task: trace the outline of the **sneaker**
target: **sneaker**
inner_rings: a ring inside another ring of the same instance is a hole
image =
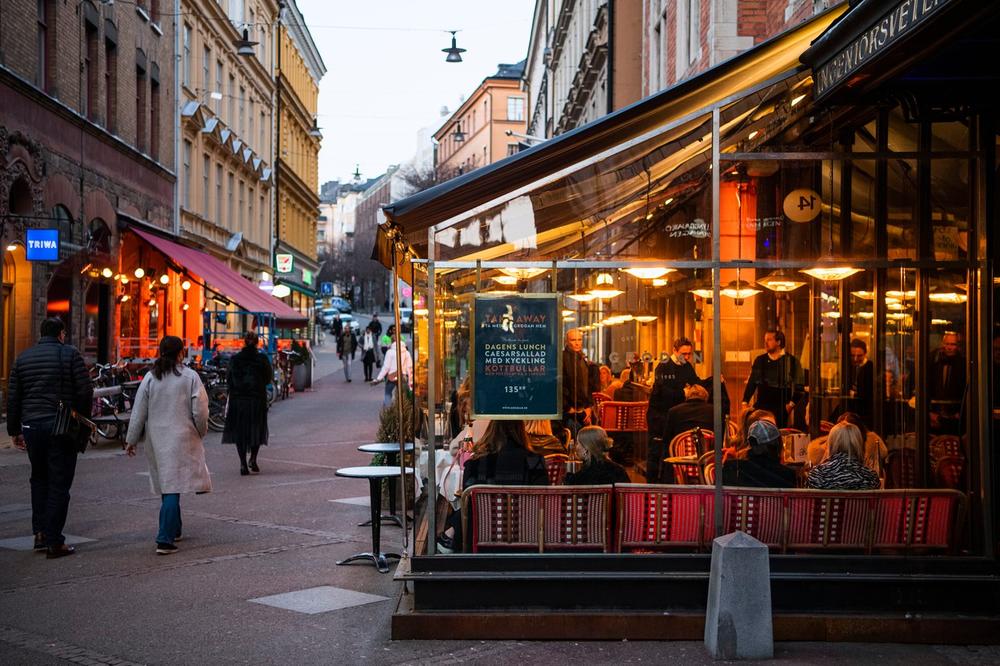
[[[183,536],[180,534],[179,534],[175,537],[174,541],[177,542],[181,541],[183,540]]]
[[[438,536],[436,540],[437,550],[444,554],[454,554],[454,547],[453,538],[443,534]]]
[[[171,543],[165,543],[157,542],[155,554],[160,555],[168,555],[177,552],[178,548],[177,546]]]

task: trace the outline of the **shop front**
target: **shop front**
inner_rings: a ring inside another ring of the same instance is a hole
[[[548,423],[565,450],[545,452],[551,488],[468,491],[457,522],[434,500],[416,518],[413,553],[396,574],[409,585],[392,624],[395,638],[701,638],[712,537],[739,529],[770,545],[776,639],[994,642],[1000,617],[997,548],[997,304],[997,108],[970,80],[997,75],[968,57],[996,41],[998,12],[969,2],[940,2],[917,18],[912,3],[863,3],[833,10],[677,86],[520,154],[386,207],[385,248],[413,253],[415,300],[426,302],[426,315],[415,320],[415,398],[426,413],[426,440],[447,447],[465,418]],[[572,490],[562,473],[586,463],[573,434],[584,424],[602,425],[614,441],[610,454],[634,484]],[[822,484],[834,455],[826,434],[844,420],[865,434],[864,491]],[[673,363],[707,389],[708,422],[690,430],[671,432],[663,380]],[[750,483],[756,464],[744,419],[756,410],[781,429],[779,484]],[[463,524],[464,553],[441,554],[437,536]],[[418,471],[432,490],[450,461],[443,450]],[[575,355],[561,349],[579,335],[588,365],[576,372]],[[621,385],[604,386],[599,367],[629,374]],[[468,416],[456,405],[467,381],[472,398]],[[847,52],[852,68],[823,70]]]

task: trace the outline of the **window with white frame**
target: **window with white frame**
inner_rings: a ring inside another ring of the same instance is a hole
[[[182,76],[183,85],[191,87],[191,59],[192,37],[192,30],[191,26],[185,23],[183,27],[183,61],[182,65],[183,69]]]
[[[525,118],[525,101],[523,97],[507,97],[507,120],[512,121],[523,121]]]
[[[183,167],[182,176],[183,180],[182,201],[184,208],[190,210],[191,174],[192,144],[189,140],[184,140],[183,145]]]

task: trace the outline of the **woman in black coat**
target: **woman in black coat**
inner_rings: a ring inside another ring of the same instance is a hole
[[[235,443],[240,457],[240,475],[258,474],[257,456],[260,446],[267,444],[268,435],[267,414],[268,409],[266,388],[273,380],[273,371],[267,356],[257,350],[258,334],[249,331],[244,337],[244,348],[231,358],[227,380],[229,392],[228,405],[222,443]],[[246,458],[249,452],[249,464]]]
[[[566,474],[565,485],[601,485],[630,482],[627,472],[623,467],[608,458],[607,451],[612,442],[604,429],[598,426],[587,426],[578,433],[576,444],[576,452],[582,463],[581,468],[577,472]]]

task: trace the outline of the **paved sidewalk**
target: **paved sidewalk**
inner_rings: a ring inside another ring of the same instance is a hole
[[[84,663],[199,664],[441,664],[454,663],[507,664],[517,661],[537,663],[711,663],[698,643],[566,643],[389,641],[389,623],[400,585],[365,563],[338,568],[333,562],[369,548],[370,529],[356,525],[368,517],[366,482],[335,477],[336,468],[367,463],[371,458],[355,447],[373,438],[383,388],[345,382],[332,343],[316,350],[319,364],[315,391],[297,394],[274,405],[271,414],[272,443],[260,452],[261,475],[240,478],[234,447],[221,445],[218,433],[205,440],[215,490],[208,495],[182,497],[185,537],[177,554],[164,558],[153,553],[159,499],[150,495],[144,453],[130,460],[111,444],[80,457],[66,532],[83,539],[75,556],[52,561],[17,546],[29,542],[30,515],[27,456],[11,448],[0,450],[0,658],[3,665]],[[1000,664],[1000,650],[993,648],[792,643],[779,645],[777,658],[781,663],[979,664]],[[381,532],[386,550],[400,548],[399,528],[385,526]]]

